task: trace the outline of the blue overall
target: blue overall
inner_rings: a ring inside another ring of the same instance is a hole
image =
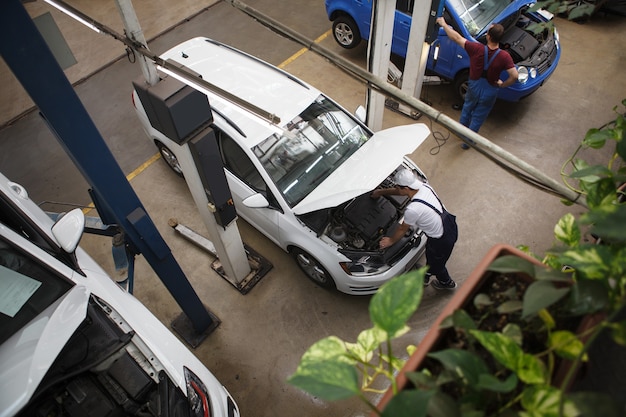
[[[488,68],[500,51],[500,49],[496,50],[488,62],[488,49],[485,45],[483,73],[478,80],[468,80],[468,90],[466,94],[464,103],[461,114],[460,123],[475,132],[477,132],[486,119],[496,100],[499,88],[492,85],[487,81],[486,74]]]
[[[443,211],[437,210],[434,206],[423,200],[419,199],[412,199],[411,202],[421,203],[429,207],[437,213],[441,218],[444,230],[442,236],[438,238],[428,237],[425,252],[427,265],[429,266],[427,276],[432,275],[436,276],[437,280],[442,283],[448,283],[451,279],[446,264],[449,259],[458,237],[458,230],[456,220],[456,216],[448,212],[432,189],[428,187],[433,193],[442,207]]]

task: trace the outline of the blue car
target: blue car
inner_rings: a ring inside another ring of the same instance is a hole
[[[499,98],[508,101],[518,101],[532,94],[550,77],[557,67],[561,52],[557,28],[544,28],[535,34],[532,29],[552,19],[552,15],[545,11],[530,11],[536,0],[445,0],[444,15],[447,22],[466,39],[486,43],[486,33],[492,24],[499,23],[503,25],[506,31],[499,46],[511,55],[517,67],[519,74],[519,81],[507,88],[499,91]],[[333,36],[340,46],[349,49],[356,47],[363,40],[369,39],[371,22],[372,0],[324,0],[328,17],[333,23]],[[449,39],[441,28],[437,28],[435,38],[431,44],[427,64],[427,75],[435,75],[454,84],[455,91],[463,98],[466,92],[469,72],[469,58],[465,50]],[[392,53],[401,57],[406,56],[414,0],[397,0],[392,46]],[[501,79],[508,78],[504,72]]]

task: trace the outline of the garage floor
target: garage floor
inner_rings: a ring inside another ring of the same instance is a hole
[[[123,48],[112,40],[103,38],[53,12],[79,63],[65,72],[145,207],[205,305],[218,317],[222,324],[193,350],[234,396],[244,416],[366,416],[369,410],[356,400],[327,404],[284,383],[295,370],[303,352],[314,342],[331,334],[353,342],[360,331],[370,326],[367,297],[352,297],[322,290],[307,280],[288,256],[240,219],[238,223],[243,240],[273,264],[273,268],[246,296],[240,293],[211,269],[214,258],[181,237],[167,223],[172,218],[206,236],[205,229],[183,180],[177,177],[155,155],[157,150],[148,142],[130,107],[131,80],[141,75],[139,67],[122,58]],[[561,168],[590,127],[598,127],[615,117],[612,109],[626,97],[626,17],[598,14],[582,25],[556,18],[564,53],[556,73],[536,94],[519,103],[498,103],[480,134],[559,181]],[[580,207],[565,207],[558,198],[526,184],[473,150],[462,151],[459,139],[423,116],[418,122],[428,124],[433,134],[412,156],[428,176],[449,210],[457,216],[461,235],[449,264],[450,272],[460,285],[490,247],[498,243],[526,246],[540,254],[553,244],[553,225],[566,212],[580,213]],[[365,87],[314,53],[276,35],[225,2],[180,0],[175,3],[136,0],[134,5],[152,51],[160,52],[188,37],[203,35],[218,39],[282,67],[333,96],[349,110],[364,103]],[[53,212],[68,209],[62,203],[88,205],[87,184],[45,126],[16,81],[2,62],[0,66],[3,88],[0,97],[0,171],[29,190],[32,199]],[[247,3],[354,62],[365,65],[365,45],[350,51],[341,50],[333,41],[321,2],[291,1],[251,0]],[[141,255],[137,260],[135,295],[169,327],[182,311]],[[398,345],[419,342],[451,295],[427,288],[420,310],[410,320],[411,331]],[[114,2],[70,1],[78,9],[122,32]],[[458,119],[450,86],[424,86],[422,98],[451,117]],[[108,238],[86,235],[80,244],[115,277]],[[416,122],[398,113],[386,112],[384,127]],[[24,4],[32,17],[51,10],[41,1]]]

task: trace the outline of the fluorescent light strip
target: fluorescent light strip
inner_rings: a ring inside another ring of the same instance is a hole
[[[102,31],[97,27],[72,11],[51,0],[43,0],[47,3],[52,6],[86,26],[98,33],[102,33]]]
[[[183,76],[155,62],[157,70],[158,70],[174,78],[208,96],[216,95],[222,99],[235,104],[234,109],[239,111],[251,113],[265,121],[279,134],[283,134],[283,130],[279,128],[277,123],[279,123],[280,119],[273,121],[263,115],[267,112],[263,112],[262,109],[255,110],[251,109],[244,104],[242,104],[242,101],[237,101],[234,97],[230,98],[216,91],[212,91],[193,81],[193,80]]]

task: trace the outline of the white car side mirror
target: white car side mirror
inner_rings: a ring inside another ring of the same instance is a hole
[[[366,109],[362,106],[358,106],[356,110],[355,111],[355,115],[360,122],[365,123],[366,119]]]
[[[267,199],[261,194],[259,192],[248,197],[241,202],[247,207],[252,208],[264,208],[269,207],[269,203]]]
[[[82,236],[85,224],[85,217],[81,209],[75,208],[61,217],[52,227],[52,234],[61,248],[68,253],[74,252]]]

